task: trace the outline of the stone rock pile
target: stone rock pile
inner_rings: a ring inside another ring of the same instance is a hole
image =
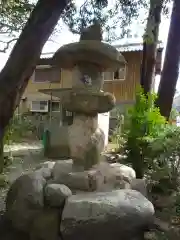
[[[72,159],[66,161],[46,162],[33,172],[23,175],[12,184],[8,193],[6,201],[6,216],[11,222],[14,228],[24,233],[30,234],[30,240],[52,240],[61,239],[65,240],[78,239],[97,240],[102,239],[107,240],[111,239],[115,240],[124,239],[137,239],[147,225],[151,222],[154,212],[153,205],[139,192],[132,189],[137,180],[133,169],[124,165],[118,164],[110,164],[111,169],[107,169],[108,166],[104,161],[98,169],[92,169],[83,173],[74,171]]]

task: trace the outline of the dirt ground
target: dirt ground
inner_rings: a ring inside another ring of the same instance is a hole
[[[30,150],[24,150],[22,154],[23,155],[18,155],[17,152],[13,158],[13,163],[5,169],[4,173],[6,176],[9,183],[6,188],[0,188],[0,212],[4,210],[5,204],[5,199],[7,191],[9,187],[9,185],[11,185],[14,180],[26,172],[34,169],[41,163],[45,161],[47,161],[47,159],[45,159],[43,155],[42,150],[38,150],[34,151]]]

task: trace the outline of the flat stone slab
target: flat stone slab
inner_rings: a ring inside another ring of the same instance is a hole
[[[72,90],[73,91],[68,92],[66,95],[62,96],[61,101],[63,105],[64,108],[69,111],[90,115],[95,115],[98,113],[103,113],[108,112],[114,108],[115,104],[115,98],[111,93],[105,92],[101,92],[97,93],[89,91],[84,92],[78,91],[77,92]]]
[[[52,60],[53,64],[57,65],[63,68],[72,69],[79,62],[90,62],[96,64],[98,64],[101,68],[101,70],[105,70],[110,69],[115,71],[123,64],[124,66],[125,61],[124,57],[119,53],[117,49],[110,45],[96,40],[81,40],[80,42],[72,43],[66,45],[61,47],[54,55]]]

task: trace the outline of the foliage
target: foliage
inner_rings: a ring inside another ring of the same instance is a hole
[[[3,188],[8,187],[6,186],[10,183],[9,182],[6,175],[2,174],[0,174],[0,189]]]
[[[154,94],[150,94],[146,97],[141,88],[137,91],[136,98],[136,102],[134,106],[128,110],[126,118],[127,120],[125,129],[127,129],[125,136],[127,140],[125,146],[125,151],[127,155],[127,162],[131,163],[136,172],[137,177],[143,178],[143,172],[147,170],[148,166],[147,159],[148,149],[149,143],[161,133],[166,125],[166,121],[164,117],[162,117],[158,109],[155,105],[156,95]]]
[[[172,108],[170,114],[169,121],[177,120],[176,119],[178,115],[179,117],[179,115],[178,111],[174,108]]]
[[[144,12],[144,16],[149,7],[150,3],[149,1],[139,0],[117,0],[113,1],[103,0],[85,0],[82,5],[73,4],[75,5],[69,12],[69,14],[64,16],[63,20],[65,23],[73,33],[79,34],[83,28],[89,26],[94,20],[98,20],[102,25],[106,34],[106,41],[112,41],[125,36],[129,36],[132,32],[131,23],[139,18],[141,12]],[[161,0],[163,7],[163,13],[168,16],[169,8],[169,2],[172,0]],[[142,24],[145,19],[142,19]]]
[[[84,0],[80,5],[78,1],[72,0],[62,15],[60,23],[56,28],[54,34],[60,31],[62,22],[66,24],[72,33],[79,34],[82,30],[82,28],[89,26],[94,20],[98,20],[101,24],[106,35],[106,41],[112,41],[131,34],[131,23],[135,20],[137,20],[142,10],[145,14],[149,7],[149,1],[139,0],[117,0],[113,1],[103,0]],[[11,43],[17,40],[19,34],[23,28],[34,7],[38,0],[0,0],[0,41],[1,45],[0,52],[5,52],[8,48]],[[168,10],[169,8],[168,3],[171,0],[163,0],[164,9],[164,13],[168,15]],[[142,19],[142,23],[146,19]]]
[[[149,146],[148,151],[149,151],[148,164],[148,173],[151,178],[154,182],[153,192],[154,191],[160,191],[161,193],[168,194],[171,192],[178,190],[179,186],[180,168],[180,144],[179,146],[180,138],[180,128],[175,126],[167,125],[165,130],[157,137],[154,140]]]
[[[149,94],[147,98],[143,93],[141,88],[136,95],[136,102],[134,106],[128,110],[125,120],[125,129],[124,133],[117,134],[117,129],[115,133],[116,140],[119,145],[119,149],[122,149],[122,136],[124,140],[124,151],[127,156],[126,162],[130,163],[135,170],[138,178],[142,178],[144,176],[148,179],[150,184],[149,186],[151,191],[158,194],[169,195],[176,191],[179,191],[180,165],[180,127],[168,124],[165,119],[160,113],[158,108],[154,104],[157,95]]]
[[[0,3],[0,46],[1,44],[0,52],[5,52],[13,41],[17,40],[17,33],[19,33],[22,29],[27,21],[28,18],[34,6],[31,2],[30,0],[1,0]]]
[[[0,188],[2,188],[7,187],[7,186],[9,183],[6,175],[2,174],[0,174]]]
[[[0,3],[0,14],[1,12],[0,21],[0,32],[6,32],[10,34],[13,31],[18,31],[23,28],[23,27],[26,22],[29,15],[32,10],[34,5],[28,0],[1,0]]]
[[[16,115],[15,115],[11,121],[6,131],[4,138],[4,144],[10,144],[13,142],[18,142],[23,140],[21,139],[25,137],[29,134],[32,135],[36,132],[36,128],[35,127],[29,118],[25,116],[21,115],[22,116]]]
[[[123,133],[124,135],[124,115],[119,112],[117,112],[116,118],[117,122],[116,120],[116,126],[114,130],[113,130],[111,135],[110,138],[110,142],[112,142],[115,146],[115,151],[118,150],[119,152],[124,150],[123,149],[125,143],[125,139]]]
[[[107,40],[113,40],[119,37],[130,34],[130,24],[132,23],[133,19],[137,19],[139,15],[140,9],[143,8],[147,9],[148,5],[147,5],[146,1],[140,0],[117,0],[112,3],[112,2],[105,0],[85,0],[83,4],[80,6],[75,5],[74,9],[71,12],[71,17],[67,16],[63,19],[65,23],[73,33],[79,34],[82,29],[92,24],[94,20],[98,20],[104,28],[104,30],[107,34]],[[119,35],[117,36],[117,31]]]

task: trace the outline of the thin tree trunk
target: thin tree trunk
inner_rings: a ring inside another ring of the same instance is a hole
[[[144,35],[143,46],[143,52],[141,68],[141,74],[140,83],[145,93],[146,94],[151,91],[152,87],[152,82],[154,75],[156,59],[157,45],[158,42],[159,28],[161,20],[161,14],[162,10],[163,0],[159,0],[159,1],[155,0],[151,0],[150,3],[149,15],[148,17],[146,31]]]
[[[14,112],[20,101],[22,95],[26,87],[35,67],[37,62],[40,57],[41,52],[44,45],[52,33],[54,28],[58,21],[61,15],[70,1],[66,0],[39,0],[33,11],[13,49],[9,58],[5,66],[0,74],[0,144],[2,147],[2,143],[5,129],[13,115]],[[3,149],[4,148],[0,147],[0,154],[1,158],[0,161],[2,161]]]
[[[142,58],[141,69],[140,84],[143,89],[145,94],[147,95],[147,93],[151,92],[152,86],[152,81],[154,76],[155,70],[156,56],[158,40],[159,31],[159,27],[161,20],[161,14],[162,10],[163,0],[150,0],[149,16],[148,17],[146,29],[143,39],[143,54]],[[132,149],[132,155],[137,156],[138,156],[138,159],[133,163],[134,165],[133,166],[136,172],[137,177],[139,178],[143,178],[144,174],[144,160],[143,155],[137,152],[136,154],[137,149]]]
[[[0,142],[0,173],[2,173],[4,168],[4,140],[3,142],[4,138],[4,132],[5,130],[4,129],[0,129],[0,137],[2,140]]]
[[[176,91],[176,86],[179,74],[180,52],[180,33],[179,29],[180,23],[180,1],[178,0],[174,0],[173,6],[169,31],[167,45],[165,55],[164,63],[158,91],[158,94],[157,105],[160,109],[161,114],[167,118],[168,120],[169,118],[172,106],[174,95]]]

